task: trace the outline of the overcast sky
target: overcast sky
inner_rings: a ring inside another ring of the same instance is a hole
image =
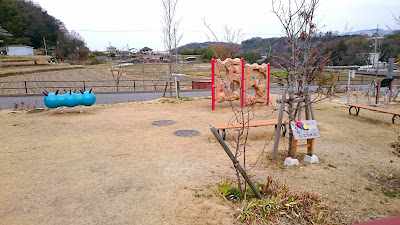
[[[131,48],[142,48],[146,46],[156,50],[164,50],[161,34],[163,9],[161,0],[116,0],[110,1],[88,0],[33,0],[46,10],[49,14],[62,21],[70,31],[74,30],[82,36],[91,50],[104,51],[109,44],[121,49],[128,45]],[[253,37],[279,37],[283,35],[283,29],[276,17],[271,11],[271,0],[196,0],[179,0],[177,8],[177,17],[181,18],[180,31],[184,35],[179,45],[195,42],[203,42],[208,41],[207,30],[203,23],[203,17],[215,32],[223,32],[223,25],[237,29],[241,29],[244,35],[244,40]],[[400,28],[395,22],[392,15],[400,16],[400,0],[320,0],[320,4],[316,12],[319,27],[325,26],[322,31],[337,31],[341,33],[346,30],[346,26],[354,31],[379,27],[384,29],[388,26],[395,30]],[[222,38],[222,33],[218,33]]]

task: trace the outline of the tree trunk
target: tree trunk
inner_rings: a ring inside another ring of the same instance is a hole
[[[295,43],[295,39],[292,35],[291,39],[292,41],[292,65],[291,72],[289,80],[289,90],[288,88],[289,95],[288,106],[289,126],[289,148],[288,146],[289,155],[291,155],[292,147],[292,143],[293,131],[292,131],[290,123],[295,120],[294,119],[294,86],[296,70],[296,64],[295,51],[296,51],[295,47],[296,47]]]

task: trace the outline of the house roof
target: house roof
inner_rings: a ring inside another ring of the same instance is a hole
[[[35,48],[30,46],[24,45],[9,45],[4,47],[19,47],[32,48],[32,49]]]
[[[152,49],[148,47],[145,47],[140,50],[142,51],[152,51]]]
[[[14,36],[8,32],[8,31],[4,29],[0,26],[0,35],[12,37],[10,36]]]

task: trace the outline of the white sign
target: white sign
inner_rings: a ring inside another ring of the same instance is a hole
[[[185,74],[176,74],[172,73],[172,77],[179,77],[177,78],[182,77],[187,75]]]
[[[349,77],[351,78],[355,78],[355,71],[354,70],[350,70],[349,73]]]
[[[303,140],[307,139],[320,138],[320,135],[317,124],[315,120],[303,120],[305,121],[291,122],[291,126],[293,133],[294,139],[297,140]]]

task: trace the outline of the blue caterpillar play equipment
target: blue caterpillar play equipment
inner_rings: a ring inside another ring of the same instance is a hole
[[[93,105],[95,103],[96,99],[96,98],[93,92],[92,94],[92,89],[89,90],[91,91],[80,90],[80,94],[76,94],[76,89],[72,93],[71,89],[68,93],[64,88],[65,94],[58,94],[58,90],[54,93],[50,93],[45,90],[44,92],[43,92],[46,97],[44,98],[44,102],[47,107],[52,108],[56,108],[62,106],[72,107],[80,105],[89,106]]]

